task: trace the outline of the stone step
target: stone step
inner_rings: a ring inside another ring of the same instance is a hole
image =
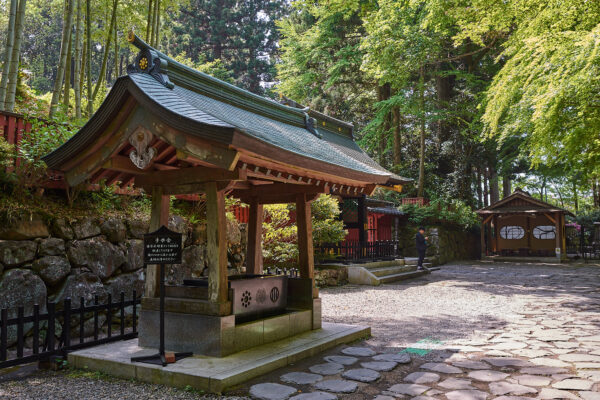
[[[412,265],[416,266],[418,262],[418,258],[416,257],[406,257],[404,260],[405,265]],[[431,262],[431,261],[427,256],[424,260],[425,265],[426,264]]]
[[[402,273],[407,272],[413,271],[417,268],[414,266],[397,266],[393,267],[389,267],[377,268],[369,269],[370,272],[376,276],[380,277]]]
[[[379,279],[381,283],[388,283],[400,281],[404,280],[419,277],[428,274],[428,272],[426,271],[419,271],[413,270],[415,271],[406,272],[398,274],[389,275],[384,277],[382,277]]]

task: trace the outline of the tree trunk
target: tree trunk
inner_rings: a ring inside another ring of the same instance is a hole
[[[484,207],[485,207],[489,206],[488,197],[489,192],[488,179],[488,174],[487,167],[484,167],[483,178],[483,193]]]
[[[82,63],[82,52],[82,45],[81,41],[82,37],[82,0],[77,0],[77,7],[75,35],[74,72],[74,79],[75,113],[77,119],[81,118],[81,90],[82,78],[81,71],[83,70]]]
[[[2,77],[0,83],[0,109],[4,109],[7,85],[10,66],[15,36],[15,22],[17,10],[18,0],[11,0],[10,3],[9,19],[5,49],[4,60],[2,72]]]
[[[592,181],[592,186],[593,200],[594,208],[600,208],[600,197],[599,186],[597,180],[594,178]]]
[[[114,67],[115,83],[119,76],[119,55],[118,57],[119,51],[118,35],[116,23],[115,23],[114,36],[114,46],[115,44],[114,52],[115,50],[114,57]]]
[[[90,0],[86,0],[86,48],[87,60],[85,68],[87,77],[87,112],[88,118],[92,116],[93,110],[92,90],[91,69],[92,62],[91,43],[91,13]]]
[[[146,30],[146,35],[145,40],[147,43],[151,43],[151,33],[153,30],[153,0],[148,0],[148,14]]]
[[[159,10],[160,4],[159,0],[154,0],[153,20],[152,29],[152,34],[151,45],[152,47],[156,47],[156,43],[158,42],[158,27],[157,29],[159,18]]]
[[[490,193],[490,204],[493,204],[499,201],[499,181],[495,166],[489,168],[489,173],[490,173],[489,177]]]
[[[94,101],[104,80],[106,73],[108,57],[111,46],[111,40],[113,36],[113,32],[116,20],[116,15],[118,3],[118,0],[114,0],[113,5],[110,24],[107,33],[106,42],[104,48],[104,52],[100,71],[98,80],[94,89],[91,99],[92,103]]]
[[[393,124],[394,128],[393,147],[393,162],[395,169],[399,166],[401,162],[401,143],[402,145],[401,136],[401,120],[399,107],[393,107]]]
[[[9,69],[8,78],[7,90],[4,108],[8,111],[12,112],[14,109],[15,98],[18,79],[18,75],[20,59],[20,51],[23,33],[26,8],[26,0],[20,0],[15,19],[15,36],[14,36],[12,52]]]
[[[481,168],[477,166],[477,190],[478,204],[478,208],[482,208],[483,207],[483,203],[482,182],[482,177]]]
[[[63,99],[63,105],[66,115],[68,116],[69,107],[70,99],[71,77],[72,76],[71,72],[72,66],[72,31],[69,35],[69,43],[67,49],[67,61],[65,67],[65,79]]]
[[[157,48],[159,47],[161,17],[161,4],[160,0],[155,0],[157,5],[156,8],[156,17],[155,36],[155,40],[154,47]]]
[[[420,118],[420,141],[419,164],[418,191],[417,196],[422,198],[424,194],[425,172],[425,121],[424,98],[424,67],[421,65],[420,70],[419,86]]]
[[[512,191],[511,182],[510,178],[508,176],[504,176],[502,177],[503,191],[503,198],[505,198],[511,195]]]
[[[51,101],[49,115],[51,119],[56,111],[63,85],[63,81],[65,73],[65,69],[67,62],[67,53],[72,26],[73,4],[73,0],[65,0],[65,17],[63,23],[63,29],[60,53],[58,66],[54,84],[54,88]]]
[[[573,195],[574,199],[574,203],[575,211],[577,212],[579,208],[578,199],[578,194],[575,180],[573,180],[572,183]]]

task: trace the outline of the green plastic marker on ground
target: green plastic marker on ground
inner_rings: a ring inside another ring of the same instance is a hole
[[[443,342],[439,340],[430,338],[425,338],[418,341],[412,346],[405,349],[402,352],[419,355],[419,356],[423,356],[436,349],[443,345]]]

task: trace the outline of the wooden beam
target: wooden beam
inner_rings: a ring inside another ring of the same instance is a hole
[[[199,183],[195,184],[168,185],[162,186],[164,195],[184,195],[191,194],[206,193],[207,189],[206,183]],[[229,190],[233,188],[236,182],[237,181],[216,181],[217,190],[222,191]],[[142,186],[148,192],[152,191],[152,186]]]
[[[275,195],[247,196],[243,194],[243,191],[234,190],[231,195],[234,197],[239,198],[242,202],[247,203],[251,202],[253,197],[256,198],[259,204],[282,204],[295,203],[297,194],[279,194]],[[321,193],[305,193],[306,198],[308,202],[314,201]]]
[[[165,196],[161,187],[155,187],[152,191],[152,204],[149,231],[152,232],[158,229],[162,226],[168,226],[169,212],[169,207],[170,201],[169,196]],[[159,297],[159,289],[160,265],[148,265],[147,267],[145,283],[145,297]]]
[[[216,182],[208,182],[206,186],[207,244],[208,277],[209,301],[216,303],[223,303],[228,300],[227,267],[226,211],[225,208],[225,197],[223,191],[218,190]]]
[[[246,273],[251,274],[262,274],[263,270],[262,243],[263,204],[259,204],[258,199],[254,198],[249,202],[249,219],[247,233],[248,240],[246,264],[247,266]]]
[[[285,194],[285,195],[298,194],[304,194],[302,193],[310,194],[323,193],[327,194],[330,192],[329,187],[310,185],[294,184],[278,183],[274,183],[267,186],[263,185],[254,186],[245,191],[245,193],[239,193],[240,196],[250,196],[254,197],[271,196]]]
[[[198,167],[185,168],[174,170],[156,171],[149,174],[143,175],[136,178],[136,185],[144,187],[159,186],[169,185],[170,186],[201,183],[212,181],[223,181],[246,180],[246,173],[241,170],[227,171],[229,170],[211,168],[200,166]]]
[[[555,234],[556,248],[561,250],[559,251],[561,252],[559,256],[562,258],[564,251],[562,244],[561,231],[561,226],[560,222],[561,220],[560,215],[561,214],[557,213],[555,215],[555,219],[553,220],[555,227]]]
[[[298,234],[299,263],[300,271],[300,277],[313,280],[313,288],[314,286],[314,254],[313,245],[312,224],[310,203],[307,199],[306,194],[296,194],[296,201],[297,224]]]
[[[485,239],[485,222],[482,222],[481,227],[480,234],[481,256],[482,258],[486,256],[487,255],[487,251]]]
[[[552,222],[552,224],[556,225],[557,224],[557,220],[554,219],[550,214],[546,213],[543,214]]]

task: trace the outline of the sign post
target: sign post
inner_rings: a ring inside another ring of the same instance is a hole
[[[164,327],[165,291],[164,281],[165,273],[165,265],[176,264],[181,264],[182,260],[182,234],[177,232],[172,231],[163,225],[158,230],[144,235],[144,264],[158,264],[160,269],[160,295],[159,318],[159,353],[148,356],[132,357],[131,362],[143,362],[165,366],[169,363],[173,363],[178,360],[192,355],[191,352],[165,354],[165,331]]]

